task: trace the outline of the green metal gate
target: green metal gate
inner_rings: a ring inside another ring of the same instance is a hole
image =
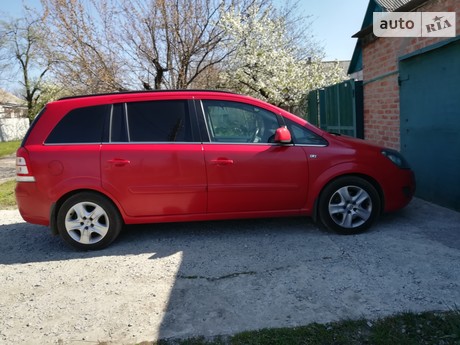
[[[364,138],[363,119],[363,90],[361,81],[348,80],[341,83],[330,86],[323,89],[311,91],[308,95],[307,120],[311,123],[329,132],[334,132],[360,138]]]
[[[400,59],[399,69],[400,73],[401,150],[410,163],[416,175],[417,187],[416,195],[429,201],[460,211],[460,62],[460,40],[457,38],[435,49],[422,51],[418,54],[412,54]]]

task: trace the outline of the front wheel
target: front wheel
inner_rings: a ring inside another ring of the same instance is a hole
[[[63,203],[58,212],[57,219],[57,224],[58,230],[61,236],[67,243],[76,248],[82,250],[95,250],[104,248],[114,241],[119,234],[123,225],[121,217],[116,207],[107,199],[99,194],[88,192],[83,192],[72,196]]]
[[[379,195],[374,186],[363,178],[352,176],[348,176],[337,179],[326,186],[320,196],[319,203],[319,215],[322,222],[326,227],[341,234],[355,234],[363,231],[369,228],[378,216],[380,212],[381,203]]]

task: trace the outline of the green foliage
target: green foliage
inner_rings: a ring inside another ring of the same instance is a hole
[[[426,312],[418,314],[412,313],[405,313],[372,321],[363,319],[359,320],[348,320],[325,324],[314,323],[307,326],[292,328],[266,329],[255,331],[244,332],[233,336],[208,339],[201,337],[179,340],[162,340],[156,343],[143,342],[142,345],[225,345],[314,345],[327,345],[331,344],[356,345],[366,344],[381,345],[425,345],[438,344],[449,345],[460,344],[460,313],[457,309],[449,312]]]
[[[39,96],[29,112],[29,119],[32,121],[35,117],[47,103],[72,94],[69,91],[60,86],[59,85],[47,82],[43,82],[40,86],[39,92]]]
[[[16,152],[16,151],[19,147],[21,142],[19,141],[12,141],[8,142],[0,142],[0,157],[6,156],[12,154]]]
[[[299,344],[323,345],[330,344],[370,344],[383,345],[412,344],[416,345],[425,344],[460,344],[460,313],[456,311],[443,313],[427,312],[418,314],[406,313],[373,321],[367,321],[363,319],[354,321],[350,320],[322,325],[318,324],[312,324],[304,327],[266,330],[242,333],[233,337],[230,342],[231,345],[238,345]]]
[[[460,344],[460,313],[454,311],[447,313],[423,313],[415,315],[411,313],[404,313],[396,317],[379,320],[374,327],[373,331],[369,338],[371,343],[384,345],[401,344],[412,344],[416,345],[425,344]]]
[[[13,180],[11,181],[4,182],[0,184],[0,209],[8,209],[16,207],[16,202],[14,192],[16,182]],[[15,153],[20,145],[20,141],[12,141],[10,142],[0,142],[0,157],[6,156]]]
[[[16,207],[16,201],[14,193],[14,189],[16,184],[16,180],[12,180],[0,184],[0,209],[8,209]]]

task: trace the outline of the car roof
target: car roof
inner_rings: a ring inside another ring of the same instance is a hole
[[[283,110],[259,99],[249,96],[222,90],[185,89],[187,90],[163,90],[141,91],[128,91],[109,93],[95,94],[75,96],[61,98],[55,101],[48,103],[46,107],[53,108],[57,107],[63,111],[68,111],[74,108],[80,107],[129,102],[137,102],[159,100],[188,99],[202,99],[226,101],[240,101],[259,106],[263,105],[277,113]]]
[[[296,117],[297,121],[306,122],[285,110],[267,102],[250,96],[224,90],[194,89],[168,89],[166,90],[148,90],[126,91],[107,93],[93,94],[65,97],[49,103],[47,106],[53,107],[58,107],[63,111],[68,111],[74,108],[79,107],[101,105],[113,103],[117,103],[141,101],[181,99],[202,99],[226,101],[240,101],[257,106],[262,106],[271,111],[277,114],[281,114],[286,117],[291,119]]]

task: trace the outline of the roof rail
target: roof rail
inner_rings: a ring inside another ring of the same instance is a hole
[[[136,90],[124,91],[104,93],[88,94],[78,95],[72,96],[68,96],[57,99],[59,100],[63,100],[80,98],[87,97],[95,97],[100,96],[119,95],[128,94],[151,93],[174,92],[213,92],[224,93],[237,94],[233,92],[225,90],[203,89],[162,89],[160,90]]]

